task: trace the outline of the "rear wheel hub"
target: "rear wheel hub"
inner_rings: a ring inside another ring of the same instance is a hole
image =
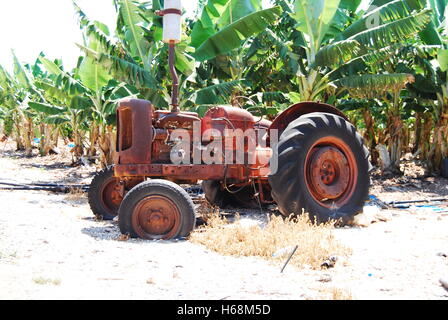
[[[357,167],[353,155],[344,142],[337,138],[331,137],[327,137],[322,139],[312,147],[307,157],[305,168],[306,181],[309,191],[316,201],[324,205],[330,201],[335,204],[341,205],[345,203],[353,191],[353,186],[357,172]]]
[[[119,186],[116,182],[116,178],[111,178],[110,180],[105,183],[101,193],[102,194],[101,201],[103,205],[110,213],[111,214],[116,215],[118,211],[118,209],[123,199],[122,195],[121,195]]]

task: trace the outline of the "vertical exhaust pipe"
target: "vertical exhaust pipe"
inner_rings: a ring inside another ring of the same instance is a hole
[[[164,0],[164,11],[157,11],[156,14],[163,17],[163,41],[169,45],[169,67],[173,83],[172,86],[172,99],[171,103],[172,107],[172,112],[176,113],[180,112],[179,107],[179,78],[175,66],[175,45],[181,41],[181,21],[182,11],[181,0]]]
[[[173,83],[172,84],[172,112],[177,114],[180,110],[179,109],[179,79],[175,66],[175,43],[176,42],[172,41],[169,44],[169,66],[172,78]]]

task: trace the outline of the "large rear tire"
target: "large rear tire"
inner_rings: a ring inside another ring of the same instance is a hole
[[[186,191],[176,184],[165,180],[149,180],[136,186],[127,193],[119,209],[119,227],[122,234],[127,234],[134,238],[139,238],[151,240],[167,240],[187,237],[195,227],[196,219],[194,205],[190,197]]]
[[[117,188],[116,179],[114,176],[114,170],[112,166],[97,173],[93,179],[88,192],[88,202],[93,213],[104,220],[113,220],[118,214],[119,207],[123,198]]]
[[[304,212],[309,213],[311,218],[320,223],[340,219],[345,223],[349,223],[356,214],[361,212],[368,195],[370,182],[369,175],[369,151],[364,145],[363,140],[353,125],[341,117],[332,114],[322,113],[312,113],[292,121],[282,134],[276,147],[271,161],[278,159],[277,171],[268,178],[272,188],[272,195],[281,213],[286,216],[302,214]]]

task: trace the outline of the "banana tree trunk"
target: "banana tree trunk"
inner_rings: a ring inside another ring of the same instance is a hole
[[[22,138],[21,126],[16,126],[16,129],[14,133],[15,137],[16,145],[16,149],[17,151],[21,151],[25,149],[25,147]]]
[[[41,156],[47,156],[54,147],[53,141],[53,128],[52,126],[48,124],[42,123],[40,127],[41,134],[41,138],[39,150]]]
[[[113,126],[106,126],[102,125],[100,129],[99,145],[101,150],[101,154],[100,159],[102,167],[105,167],[109,165],[113,164],[113,160],[115,155],[116,145],[116,133],[114,130]]]
[[[75,161],[77,161],[84,155],[84,151],[82,135],[77,128],[73,131],[73,137],[75,146],[73,149],[73,156],[75,157]]]
[[[97,153],[97,149],[96,147],[98,142],[99,132],[99,128],[97,124],[93,123],[92,124],[89,137],[90,143],[89,149],[87,154],[89,158],[91,158],[95,157]]]
[[[56,127],[52,134],[52,144],[53,144],[55,148],[57,148],[59,144],[60,128],[58,127]]]
[[[419,150],[420,145],[421,143],[422,131],[422,114],[421,112],[417,112],[415,116],[414,136],[414,138],[412,152],[415,156]]]
[[[434,150],[432,158],[432,167],[433,171],[439,172],[441,168],[442,159],[446,158],[448,155],[448,143],[447,139],[448,129],[448,115],[442,114],[441,119],[437,123],[435,127],[434,134],[434,139],[433,144]]]
[[[391,164],[391,172],[398,174],[401,174],[400,165],[401,157],[403,153],[403,130],[404,124],[401,118],[401,113],[399,91],[394,92],[394,100],[391,108],[388,113],[388,125],[389,145],[389,149]]]
[[[366,127],[366,132],[365,137],[367,141],[370,151],[372,164],[377,166],[378,162],[378,157],[379,155],[377,149],[376,151],[377,143],[373,116],[368,108],[364,108],[362,111],[363,117]]]
[[[423,118],[423,127],[420,141],[419,146],[419,150],[421,157],[421,159],[428,160],[431,147],[431,141],[430,141],[433,129],[433,119],[431,114],[429,113],[424,113]]]
[[[410,133],[410,128],[404,124],[402,132],[403,133],[402,138],[402,142],[403,150],[402,150],[405,154],[411,152],[410,143],[410,138],[411,134]]]
[[[33,120],[30,118],[25,118],[25,129],[24,138],[25,152],[25,156],[27,157],[31,157],[32,155],[32,147],[33,131],[34,127],[33,124]]]
[[[21,151],[25,149],[25,146],[23,141],[23,137],[22,128],[23,128],[22,123],[22,119],[18,112],[15,112],[13,117],[14,125],[15,131],[14,129],[14,134],[16,143],[16,147],[17,151]]]
[[[389,150],[391,162],[391,171],[395,173],[400,173],[400,162],[402,154],[403,145],[402,144],[402,135],[403,123],[400,116],[392,116],[389,120],[390,124],[389,125],[389,131],[390,137]]]
[[[76,114],[72,114],[73,139],[74,141],[75,146],[72,150],[74,161],[75,162],[79,161],[84,155],[83,136],[80,129],[79,130],[79,125],[77,120],[77,116]]]

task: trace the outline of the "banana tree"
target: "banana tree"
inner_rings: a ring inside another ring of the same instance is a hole
[[[8,98],[10,113],[14,122],[17,146],[18,149],[24,149],[26,156],[32,156],[32,143],[34,136],[34,116],[33,111],[29,108],[28,103],[31,99],[42,101],[43,97],[40,91],[36,87],[34,83],[35,79],[30,66],[24,66],[15,55],[14,51],[12,51],[14,66],[13,76],[8,75],[5,69],[1,71],[2,75],[0,76],[3,80],[2,81],[8,89]]]
[[[231,87],[237,88],[241,78],[237,75],[226,81],[219,81],[215,74],[209,77],[210,65],[206,62],[228,53],[234,49],[241,47],[246,39],[264,30],[267,26],[275,21],[280,9],[274,8],[266,10],[256,11],[261,8],[261,1],[223,1],[209,0],[204,7],[202,18],[194,23],[191,40],[184,33],[184,41],[177,46],[176,53],[176,68],[181,74],[181,104],[185,109],[208,103],[212,104],[221,102]],[[109,43],[110,50],[103,53],[81,46],[83,51],[107,69],[115,78],[133,85],[140,91],[140,97],[150,100],[159,108],[168,108],[169,92],[164,88],[168,87],[167,53],[166,48],[161,41],[161,18],[155,15],[154,11],[161,8],[158,1],[152,2],[152,7],[128,0],[115,0],[118,13],[118,24],[117,33],[119,41],[114,44]],[[216,9],[220,9],[214,18],[220,17],[219,23],[212,23],[212,29],[207,25],[208,13],[216,14]],[[117,50],[112,50],[114,46],[124,49],[126,58],[117,56]],[[90,33],[99,39],[100,31],[92,32],[93,28],[89,28]],[[93,25],[87,21],[83,14],[84,25]],[[212,99],[204,99],[213,97],[213,93],[218,94]]]
[[[59,124],[69,122],[73,131],[75,146],[74,151],[75,157],[79,158],[84,155],[84,148],[85,132],[89,132],[90,147],[88,156],[94,157],[96,145],[100,147],[101,164],[105,166],[112,163],[115,148],[114,127],[114,116],[118,100],[135,94],[129,86],[111,79],[103,69],[88,58],[82,61],[79,68],[75,68],[73,75],[66,72],[53,62],[41,56],[40,60],[45,67],[54,77],[54,83],[42,82],[38,84],[46,91],[47,103],[30,103],[30,106],[36,110],[51,116],[47,121],[54,121]]]
[[[437,121],[434,134],[434,150],[430,154],[430,160],[433,168],[438,171],[441,167],[442,159],[448,158],[448,16],[448,1],[441,0],[441,1],[432,4],[437,10],[439,14],[433,22],[437,27],[437,34],[442,40],[442,44],[437,53],[437,59],[438,67],[436,74],[438,75],[439,83],[437,95],[436,112],[435,117]]]
[[[437,78],[435,84],[437,87],[437,98],[433,105],[434,107],[434,111],[433,116],[435,120],[435,124],[433,138],[433,144],[428,156],[428,163],[433,171],[439,172],[441,170],[442,160],[448,158],[448,43],[446,42],[443,49],[440,49],[437,54],[436,63],[433,64],[434,72]]]
[[[418,114],[417,124],[423,126],[420,130],[422,136],[418,141],[416,152],[427,162],[429,171],[439,172],[441,168],[442,160],[448,157],[448,142],[447,133],[448,119],[446,115],[448,112],[447,76],[448,66],[448,43],[447,39],[448,25],[448,20],[443,12],[448,13],[448,1],[441,0],[436,2],[430,0],[429,4],[435,13],[430,27],[435,27],[433,31],[427,32],[427,34],[433,35],[432,39],[440,39],[442,44],[429,46],[416,43],[413,47],[410,47],[411,53],[410,57],[413,62],[411,67],[416,79],[416,83],[408,88],[408,92],[414,100],[413,103],[428,112]],[[421,40],[423,44],[428,43],[428,38],[423,36]],[[430,143],[431,133],[432,131],[432,143]]]
[[[36,85],[44,92],[44,101],[33,101],[29,102],[29,106],[34,110],[42,115],[42,122],[59,127],[65,125],[69,125],[74,143],[73,154],[76,160],[84,155],[84,141],[85,131],[82,124],[86,117],[86,111],[90,106],[88,102],[83,96],[86,92],[85,88],[81,85],[68,73],[64,71],[55,63],[43,57],[39,58],[45,69],[51,74],[47,78],[36,81]]]
[[[365,69],[366,63],[372,64],[392,53],[387,49],[395,44],[399,44],[412,37],[425,28],[431,18],[431,11],[424,9],[424,3],[419,0],[390,1],[371,11],[361,14],[354,22],[350,22],[350,18],[355,12],[347,10],[348,1],[332,0],[324,1],[296,0],[294,16],[298,22],[296,27],[303,35],[305,40],[306,64],[305,72],[300,71],[297,83],[302,100],[318,100],[323,98],[325,93],[330,87],[335,86],[339,89],[353,89],[365,87],[373,82],[377,89],[387,89],[391,83],[398,83],[402,80],[406,81],[407,77],[401,74],[374,74],[367,77],[363,77],[369,71]],[[351,23],[349,27],[339,33],[335,33],[335,29],[347,23]],[[375,26],[370,22],[375,21]],[[351,4],[353,10],[355,5]],[[349,74],[349,78],[344,79]]]
[[[17,150],[22,150],[25,148],[23,143],[21,131],[22,130],[20,113],[20,109],[19,107],[24,100],[24,92],[20,89],[16,79],[11,76],[1,65],[0,68],[0,85],[1,89],[0,94],[1,100],[2,118],[6,121],[10,121],[14,125],[12,125],[9,133],[15,134],[15,139],[17,146]]]
[[[128,0],[114,0],[117,11],[117,19],[116,40],[111,39],[110,35],[95,22],[90,21],[83,11],[75,4],[75,9],[79,17],[80,27],[91,40],[95,40],[101,44],[101,50],[97,50],[93,47],[89,48],[86,44],[78,45],[88,58],[94,60],[96,64],[107,70],[109,75],[120,82],[126,83],[138,89],[140,93],[140,97],[151,101],[161,108],[169,107],[164,97],[168,95],[162,84],[167,72],[166,63],[158,64],[162,61],[161,55],[165,54],[162,49],[163,45],[161,41],[161,27],[160,18],[154,12],[161,9],[159,1],[155,1],[151,4]]]

